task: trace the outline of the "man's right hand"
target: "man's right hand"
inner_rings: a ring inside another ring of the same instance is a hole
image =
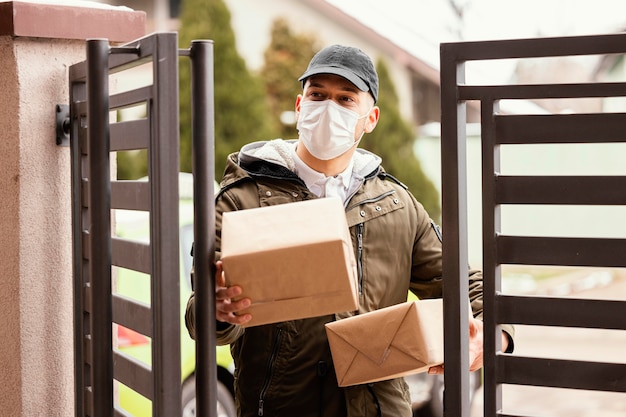
[[[251,302],[250,298],[243,298],[237,301],[231,300],[241,295],[243,290],[240,286],[236,286],[226,287],[226,281],[221,260],[216,263],[216,319],[219,321],[237,325],[245,324],[252,319],[251,314],[247,314],[239,315],[238,313],[244,310],[250,306]]]

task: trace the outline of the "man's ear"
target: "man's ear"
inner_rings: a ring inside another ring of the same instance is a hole
[[[298,94],[296,98],[295,105],[296,121],[298,116],[299,115],[301,103],[302,101],[302,94]]]
[[[364,128],[364,132],[367,133],[371,133],[374,129],[376,126],[379,119],[380,111],[379,107],[375,106],[370,110],[370,111],[367,117],[366,122]]]

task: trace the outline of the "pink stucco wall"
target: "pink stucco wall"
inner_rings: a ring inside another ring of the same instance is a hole
[[[145,34],[145,13],[123,8],[108,8],[88,2],[73,1],[59,4],[24,2],[0,2],[0,318],[0,410],[0,414],[8,416],[70,416],[74,414],[72,276],[70,174],[69,148],[57,146],[55,142],[55,104],[69,102],[68,67],[85,59],[85,38],[106,38],[115,43],[130,41]]]

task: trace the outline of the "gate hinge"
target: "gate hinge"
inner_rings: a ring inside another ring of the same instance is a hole
[[[56,104],[56,144],[59,146],[70,146],[70,114],[69,105],[63,104]]]

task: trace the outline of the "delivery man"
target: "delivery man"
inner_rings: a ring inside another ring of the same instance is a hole
[[[218,344],[230,344],[235,364],[235,389],[237,409],[241,417],[263,416],[282,417],[351,417],[372,416],[411,417],[409,388],[402,377],[364,385],[338,387],[325,329],[325,323],[405,302],[409,289],[422,299],[442,297],[442,256],[441,233],[426,211],[405,186],[385,171],[380,157],[358,147],[365,134],[373,131],[381,115],[376,103],[378,98],[378,76],[370,57],[355,47],[333,45],[318,51],[300,79],[304,90],[296,97],[295,106],[299,136],[297,140],[278,139],[248,144],[229,157],[216,202],[217,259],[219,259],[221,218],[223,212],[329,197],[338,198],[343,201],[357,261],[359,309],[332,315],[244,328],[240,326],[251,319],[250,314],[238,314],[254,301],[247,298],[232,300],[243,293],[239,286],[226,287],[220,260],[217,264],[216,312]],[[471,270],[469,278],[469,295],[474,317],[470,319],[470,357],[471,371],[482,367],[482,274]],[[189,301],[186,320],[190,335],[195,336],[193,294]],[[512,349],[512,338],[503,332],[503,350]],[[443,368],[437,367],[428,372],[442,374]]]

